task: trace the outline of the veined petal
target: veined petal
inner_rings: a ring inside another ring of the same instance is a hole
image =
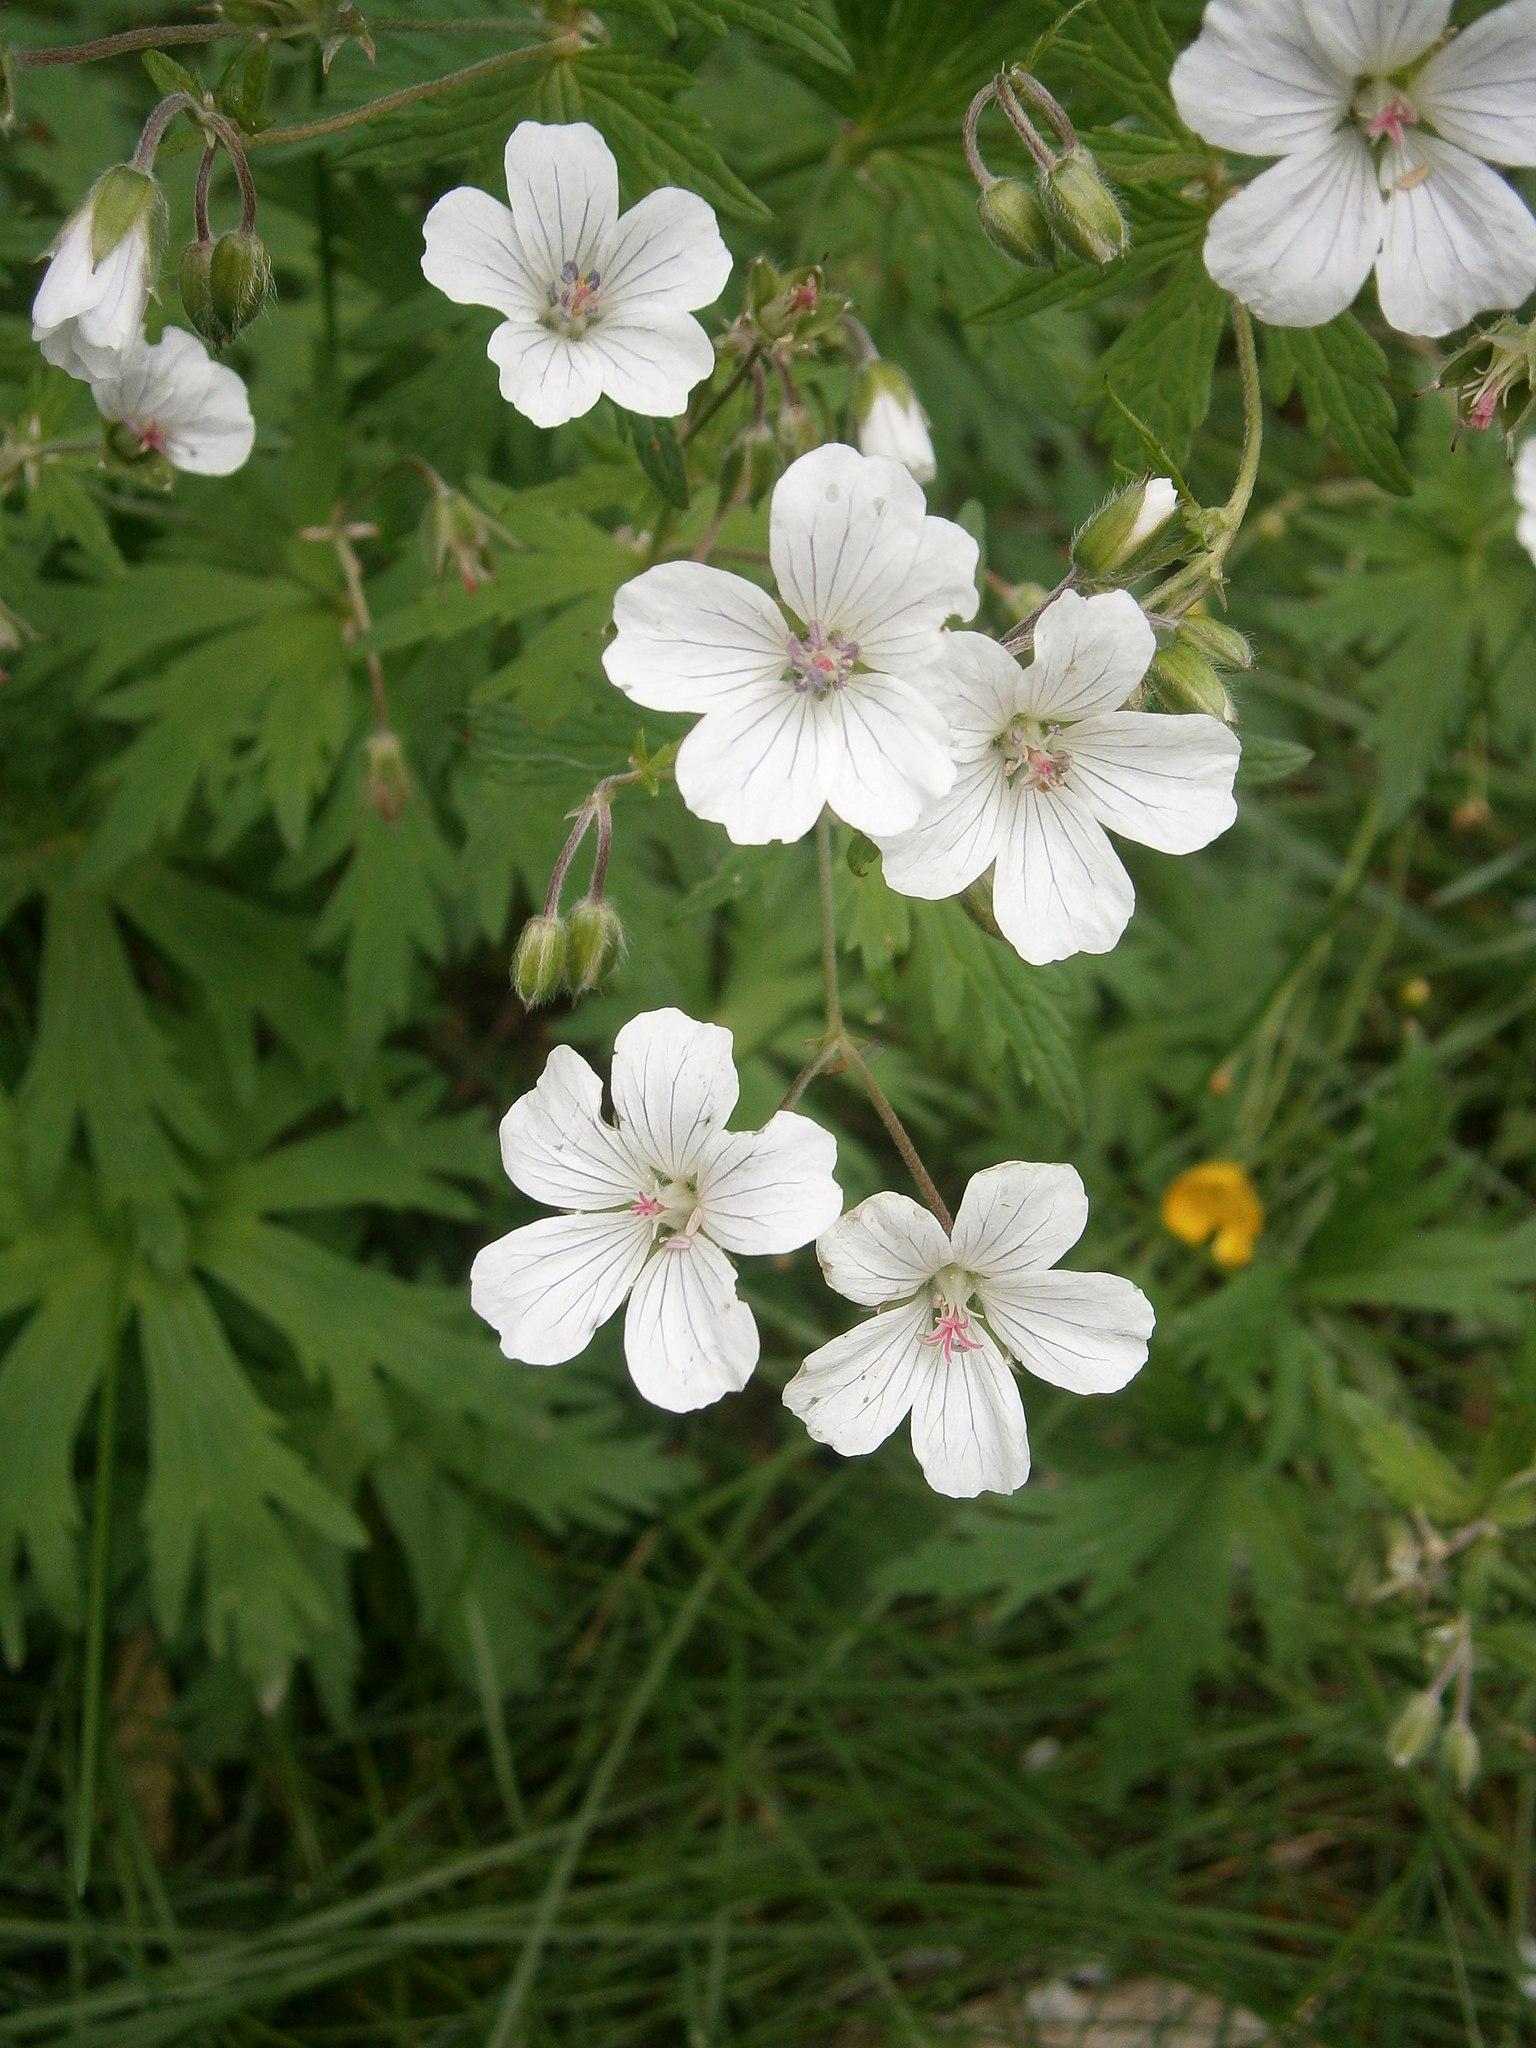
[[[1088,1218],[1088,1203],[1081,1177],[1072,1166],[1014,1161],[1000,1164],[973,1175],[957,1212],[952,1240],[954,1260],[987,1284],[1008,1282],[1053,1266],[1081,1237]]]
[[[729,708],[710,711],[681,743],[674,769],[678,790],[694,815],[723,825],[735,844],[797,841],[812,829],[826,801],[828,779],[821,752],[821,724],[814,699],[782,682],[741,691]]]
[[[187,473],[217,476],[229,475],[244,465],[254,446],[255,424],[245,383],[236,371],[224,364],[210,363],[196,404],[167,424],[166,453],[174,468]]]
[[[1328,54],[1310,30],[1298,0],[1211,0],[1205,11],[1199,37],[1177,60],[1169,82],[1182,119],[1198,134],[1215,145],[1252,156],[1281,156],[1325,142],[1346,116],[1354,88],[1350,70]]]
[[[568,261],[581,273],[589,271],[612,244],[618,216],[618,186],[616,161],[600,133],[588,123],[546,124],[525,120],[514,130],[506,145],[504,161],[512,217],[519,240],[533,270],[547,283],[557,278]]]
[[[1156,648],[1155,634],[1138,604],[1128,592],[1118,591],[1087,598],[1070,591],[1054,601],[1042,615],[1035,629],[1033,664],[1022,672],[1017,689],[1018,709],[1041,720],[1078,719],[1122,706],[1144,678]]]
[[[1350,74],[1382,75],[1396,70],[1421,55],[1441,36],[1451,16],[1452,0],[1300,0],[1309,28],[1324,52]]]
[[[937,1492],[953,1498],[971,1498],[983,1492],[1012,1493],[1026,1482],[1030,1468],[1028,1435],[1021,1399],[1012,1373],[985,1332],[977,1328],[978,1349],[957,1352],[949,1362],[935,1366],[919,1383],[912,1415],[912,1444],[927,1481]]]
[[[601,656],[608,679],[635,702],[657,710],[702,712],[760,696],[765,685],[777,685],[786,673],[788,627],[774,600],[744,577],[701,563],[678,561],[661,563],[621,586],[614,600],[615,637]]]
[[[502,397],[539,427],[553,427],[586,414],[602,394],[603,362],[583,338],[571,338],[547,329],[534,316],[519,314],[494,330],[486,352],[499,369]]]
[[[456,303],[487,306],[506,314],[529,315],[547,305],[547,281],[534,275],[515,232],[510,209],[485,192],[468,186],[451,189],[429,210],[424,223],[424,250],[421,267],[426,280]]]
[[[611,1070],[611,1091],[620,1129],[628,1147],[668,1178],[680,1179],[696,1171],[728,1121],[738,1099],[739,1083],[732,1059],[732,1034],[722,1026],[696,1021],[675,1008],[662,1008],[633,1017],[616,1034]]]
[[[1238,738],[1222,721],[1209,715],[1117,712],[1097,715],[1072,726],[1068,741],[1072,760],[1066,784],[1080,795],[1101,824],[1129,839],[1168,853],[1185,854],[1205,846],[1230,827],[1238,813],[1232,789],[1241,753]]]
[[[82,338],[89,347],[119,351],[130,349],[140,340],[150,282],[149,247],[145,231],[131,230],[94,269],[94,298],[77,316]]]
[[[1382,175],[1391,184],[1385,204],[1385,235],[1376,274],[1383,317],[1402,333],[1438,337],[1463,325],[1482,311],[1517,307],[1536,286],[1536,218],[1503,178],[1455,144],[1416,131],[1401,150],[1390,152]]]
[[[648,1220],[621,1210],[548,1218],[516,1230],[480,1251],[471,1271],[471,1305],[498,1332],[505,1355],[539,1366],[563,1362],[581,1353],[598,1327],[613,1314],[641,1272],[654,1235]]]
[[[714,347],[702,326],[690,314],[642,307],[631,313],[626,307],[606,314],[582,339],[582,345],[592,350],[600,361],[603,390],[619,407],[642,416],[675,418],[686,409],[690,391],[714,369]]]
[[[885,1441],[911,1410],[920,1381],[936,1368],[934,1359],[919,1341],[930,1320],[926,1302],[907,1303],[879,1313],[810,1354],[784,1390],[783,1402],[805,1425],[811,1437],[847,1457],[868,1454]]]
[[[1351,304],[1367,278],[1381,242],[1384,206],[1371,156],[1359,131],[1349,129],[1310,150],[1285,157],[1225,203],[1213,216],[1205,246],[1205,264],[1214,281],[1246,303],[1261,319],[1278,326],[1314,326],[1329,321]]]
[[[979,1291],[984,1313],[999,1339],[1030,1372],[1052,1384],[1080,1394],[1111,1394],[1126,1385],[1144,1365],[1155,1317],[1149,1300],[1131,1281],[1108,1273],[1043,1272],[1006,1284],[989,1284]]]
[[[602,1120],[600,1078],[578,1052],[564,1045],[553,1048],[536,1086],[511,1106],[500,1125],[501,1157],[510,1181],[532,1199],[564,1210],[583,1211],[628,1207],[642,1190],[643,1172],[621,1135]]]
[[[1433,57],[1413,81],[1413,99],[1422,116],[1446,139],[1479,157],[1506,166],[1536,165],[1536,0],[1511,0],[1466,27]]]
[[[726,286],[733,260],[719,233],[715,212],[703,198],[680,188],[668,187],[653,191],[622,216],[603,261],[602,280],[606,303],[630,309],[693,311],[711,304]]]
[[[953,784],[955,773],[946,719],[933,698],[892,675],[869,672],[854,675],[843,688],[834,691],[817,706],[828,803],[840,818],[871,835],[898,833],[916,824],[927,804],[942,796]]]
[[[829,1286],[860,1305],[880,1307],[921,1292],[951,1259],[950,1241],[935,1216],[908,1197],[887,1190],[867,1199],[830,1226],[817,1241],[816,1252]]]
[[[761,1255],[787,1253],[812,1241],[839,1216],[843,1196],[834,1176],[837,1144],[831,1133],[794,1111],[779,1111],[760,1132],[727,1133],[701,1163],[698,1196],[708,1237],[731,1253]]]
[[[953,788],[924,811],[915,828],[896,837],[879,839],[886,884],[904,895],[937,901],[959,894],[986,871],[1006,843],[1014,794],[1007,780],[1001,755],[991,748],[960,763]]]
[[[944,634],[941,698],[958,749],[989,748],[1017,713],[1025,711],[1031,699],[1024,679],[1028,672],[999,642],[986,635],[953,630]],[[1054,625],[1047,637],[1048,644],[1057,629]]]
[[[1124,932],[1135,903],[1131,882],[1104,832],[1081,799],[1067,787],[1047,792],[1028,790],[1016,793],[1007,843],[995,866],[993,909],[1003,933],[1025,961],[1041,966],[1080,952],[1101,953],[1111,950]]]
[[[684,1247],[682,1239],[658,1248],[647,1263],[632,1294],[625,1321],[625,1351],[630,1373],[640,1393],[655,1405],[674,1413],[690,1412],[713,1403],[747,1384],[759,1356],[759,1338],[752,1312],[736,1295],[736,1274],[727,1257],[702,1236]]]

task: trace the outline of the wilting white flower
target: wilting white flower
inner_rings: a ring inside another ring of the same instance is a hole
[[[833,1137],[802,1115],[780,1111],[760,1132],[732,1133],[725,1128],[739,1093],[729,1031],[666,1008],[631,1019],[616,1036],[611,1073],[614,1125],[602,1119],[599,1077],[576,1051],[555,1047],[537,1086],[511,1107],[500,1127],[506,1173],[524,1194],[567,1212],[516,1230],[478,1253],[471,1275],[472,1307],[497,1329],[506,1356],[544,1366],[574,1358],[628,1297],[624,1342],[630,1373],[645,1398],[675,1413],[703,1407],[744,1386],[758,1361],[759,1339],[751,1309],[737,1298],[735,1268],[726,1254],[780,1254],[809,1243],[841,1210]]]
[[[1210,143],[1246,154],[1281,158],[1217,211],[1205,246],[1213,279],[1275,325],[1308,326],[1328,321],[1351,303],[1375,265],[1382,312],[1393,328],[1415,335],[1444,335],[1486,309],[1515,307],[1536,287],[1536,221],[1512,188],[1487,165],[1536,165],[1536,4],[1523,0],[1493,10],[1437,49],[1450,17],[1452,0],[1210,0],[1199,39],[1179,58],[1171,78],[1183,119]]]
[[[903,465],[920,485],[933,481],[937,473],[936,459],[926,417],[908,377],[895,365],[877,359],[862,365],[855,377],[852,408],[857,422],[859,447],[866,456],[882,458]]]
[[[459,187],[441,198],[427,215],[422,267],[427,279],[457,303],[488,306],[504,316],[486,351],[499,368],[501,395],[537,425],[548,428],[585,414],[603,394],[634,413],[672,418],[685,410],[690,392],[714,367],[713,345],[692,312],[711,303],[723,289],[732,265],[710,205],[695,194],[671,186],[654,191],[620,217],[616,162],[599,132],[588,124],[547,125],[525,120],[506,144],[505,163],[510,209],[477,188]]]
[[[1085,599],[1069,592],[1049,607],[1036,626],[1033,665],[1024,668],[996,642],[977,634],[950,635],[946,703],[957,763],[956,782],[909,833],[881,840],[886,881],[901,893],[933,900],[959,894],[994,864],[993,903],[998,926],[1025,960],[1040,965],[1080,952],[1101,953],[1114,947],[1131,916],[1135,892],[1104,828],[1166,853],[1187,853],[1203,847],[1233,824],[1239,740],[1219,719],[1203,714],[1173,715],[1122,710],[1146,672],[1155,648],[1154,634],[1134,599],[1123,590]]]
[[[118,166],[107,173],[57,237],[32,308],[32,336],[49,362],[84,380],[109,370],[114,355],[131,347],[139,338],[163,229],[163,201],[151,177],[129,166]],[[96,249],[104,241],[109,244],[97,258]]]
[[[1536,563],[1536,436],[1524,442],[1517,459],[1515,471],[1515,487],[1520,516],[1517,529],[1520,541]]]
[[[235,370],[212,360],[200,339],[172,326],[154,346],[141,341],[112,359],[112,368],[92,380],[92,392],[102,417],[122,424],[138,440],[141,451],[161,453],[176,470],[222,477],[242,467],[254,444],[255,426],[244,382]]]
[[[1016,1360],[1037,1377],[1079,1394],[1110,1393],[1123,1387],[1144,1364],[1154,1319],[1150,1302],[1131,1282],[1110,1274],[1050,1271],[1080,1237],[1089,1213],[1081,1178],[1069,1166],[1011,1162],[977,1173],[965,1192],[951,1237],[928,1211],[899,1193],[878,1193],[831,1226],[817,1242],[818,1257],[833,1289],[881,1312],[811,1354],[785,1390],[784,1400],[816,1439],[851,1457],[875,1450],[910,1412],[914,1450],[931,1486],[954,1497],[1016,1490],[1029,1476],[1030,1456],[1024,1410],[1009,1361]]]
[[[925,803],[947,791],[954,778],[946,721],[936,698],[947,618],[975,614],[978,545],[961,527],[927,514],[922,490],[904,468],[833,443],[793,462],[773,491],[769,557],[784,607],[739,575],[694,562],[664,562],[621,587],[614,602],[617,635],[602,656],[609,679],[635,701],[651,709],[705,714],[681,744],[676,763],[677,785],[688,807],[743,844],[796,840],[812,828],[824,805],[866,833],[895,833],[915,823]]]

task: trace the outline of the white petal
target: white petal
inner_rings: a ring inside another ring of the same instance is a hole
[[[954,631],[944,634],[941,697],[951,730],[959,744],[987,748],[1031,699],[1025,684],[1026,669],[999,642],[984,634]]]
[[[1204,714],[1166,715],[1116,711],[1074,724],[1067,739],[1072,761],[1067,780],[1102,825],[1134,841],[1168,853],[1183,854],[1202,848],[1230,827],[1237,816],[1233,785],[1240,757],[1240,742],[1222,721]]]
[[[1022,674],[1017,693],[1018,708],[1041,719],[1078,719],[1122,706],[1143,680],[1156,648],[1154,632],[1133,596],[1119,590],[1086,599],[1069,591],[1044,612],[1035,629],[1033,665]]]
[[[864,456],[841,444],[829,444],[796,460],[775,487],[770,514],[770,553],[779,589],[805,622],[816,622],[857,642],[865,664],[903,675],[937,661],[942,650],[941,629],[948,617],[972,618],[979,602],[975,579],[979,552],[976,542],[957,525],[927,517],[922,489],[901,465]]]
[[[1088,1218],[1088,1202],[1081,1178],[1072,1166],[1024,1162],[1006,1162],[977,1173],[969,1183],[956,1217],[952,1240],[955,1262],[987,1281],[1006,1281],[1053,1266],[1081,1237]]]
[[[1066,787],[1049,792],[1023,791],[1016,796],[1008,841],[995,866],[993,905],[999,927],[1024,960],[1041,966],[1079,952],[1102,953],[1111,950],[1124,932],[1135,903],[1131,882],[1104,832],[1082,801]]]
[[[1521,515],[1517,527],[1519,540],[1536,562],[1536,437],[1526,441],[1521,448],[1515,471],[1515,491]]]
[[[1000,753],[991,749],[961,762],[953,788],[923,813],[916,828],[893,839],[880,839],[884,878],[889,886],[903,894],[927,900],[939,900],[959,894],[986,871],[1006,842],[1014,798]]]
[[[640,1393],[655,1405],[677,1414],[700,1409],[745,1386],[759,1358],[759,1334],[751,1310],[736,1296],[736,1275],[728,1259],[704,1238],[697,1238],[685,1249],[661,1247],[651,1257],[635,1287],[625,1319],[625,1351],[630,1373]]]
[[[738,1080],[732,1060],[732,1033],[721,1026],[697,1021],[673,1007],[640,1014],[626,1023],[616,1035],[611,1070],[611,1091],[619,1125],[628,1147],[669,1178],[680,1179],[694,1172],[731,1115],[738,1097]]]
[[[1455,145],[1415,132],[1400,151],[1390,152],[1382,176],[1395,182],[1387,200],[1384,242],[1376,273],[1382,313],[1392,326],[1405,334],[1439,336],[1458,328],[1483,311],[1517,307],[1536,286],[1536,219],[1511,187],[1493,171]]]
[[[485,1248],[476,1256],[471,1273],[471,1302],[475,1312],[497,1329],[506,1356],[542,1366],[566,1361],[585,1349],[597,1327],[613,1314],[641,1272],[654,1236],[648,1220],[623,1212],[606,1211],[594,1214],[549,1217],[513,1232]]]
[[[553,427],[586,414],[602,395],[604,363],[583,337],[572,339],[549,330],[531,315],[520,315],[499,325],[489,340],[486,353],[499,367],[501,396],[539,427]]]
[[[722,824],[737,845],[797,840],[812,829],[826,802],[828,779],[821,756],[820,722],[811,696],[776,683],[741,692],[730,708],[708,713],[681,744],[675,764],[676,785],[686,805],[699,817]]]
[[[862,453],[902,464],[920,485],[933,481],[938,472],[929,428],[922,411],[915,401],[903,401],[890,391],[877,391],[858,427],[859,446]]]
[[[1325,141],[1340,124],[1352,98],[1353,81],[1347,68],[1330,58],[1309,29],[1297,0],[1211,0],[1205,11],[1200,36],[1177,60],[1169,82],[1181,117],[1195,132],[1214,145],[1254,156],[1286,155]]]
[[[455,303],[487,306],[507,314],[535,312],[547,303],[547,279],[534,275],[516,234],[510,209],[490,195],[472,187],[458,187],[440,198],[425,217],[422,269],[426,279]]]
[[[950,1241],[935,1216],[908,1197],[887,1190],[867,1199],[834,1223],[817,1241],[817,1254],[829,1286],[860,1305],[881,1306],[918,1294],[951,1258]]]
[[[977,1330],[981,1348],[955,1354],[948,1364],[941,1363],[920,1382],[912,1418],[913,1447],[929,1484],[939,1493],[956,1498],[971,1498],[983,1492],[1012,1493],[1025,1483],[1030,1467],[1028,1436],[1019,1390],[1011,1372],[985,1333]]]
[[[143,229],[133,229],[94,268],[92,301],[77,316],[82,340],[92,348],[120,351],[131,348],[140,340],[150,282],[149,245]]]
[[[504,159],[511,211],[518,237],[531,265],[546,284],[557,278],[566,262],[573,262],[580,274],[588,272],[612,244],[619,209],[616,161],[599,132],[588,123],[552,124],[524,121],[514,130],[506,145]]]
[[[530,1198],[564,1210],[583,1211],[628,1207],[642,1191],[642,1172],[620,1135],[601,1119],[601,1080],[585,1060],[569,1046],[555,1046],[535,1087],[511,1106],[500,1125],[501,1157],[509,1180]]]
[[[1413,82],[1412,97],[1421,114],[1447,139],[1481,158],[1504,165],[1536,165],[1536,0],[1512,0],[1468,26],[1434,57]]]
[[[50,329],[42,330],[34,326],[33,336],[46,360],[76,379],[90,383],[113,375],[120,360],[118,352],[92,347],[81,338],[77,321],[71,318]]]
[[[846,1456],[866,1455],[883,1443],[911,1410],[919,1383],[935,1364],[930,1352],[918,1341],[930,1322],[927,1302],[909,1303],[878,1314],[810,1354],[784,1390],[784,1404],[803,1421],[811,1437]]]
[[[898,833],[915,825],[927,804],[942,796],[953,784],[955,773],[947,723],[933,695],[885,673],[860,673],[816,706],[821,728],[820,745],[830,807],[847,823],[871,835]]]
[[[1150,1302],[1130,1281],[1108,1273],[1043,1272],[1009,1285],[989,1285],[979,1291],[985,1315],[1001,1342],[1037,1377],[1078,1394],[1107,1394],[1121,1389],[1144,1365],[1155,1318]]]
[[[157,435],[173,468],[192,473],[226,476],[239,468],[250,455],[256,429],[244,383],[236,371],[212,360],[200,338],[171,326],[152,347],[140,339],[130,348],[109,358],[112,368],[92,380],[93,396],[104,418],[125,423],[143,436]]]
[[[1451,15],[1452,0],[1301,0],[1309,26],[1323,49],[1350,73],[1379,75],[1392,72],[1421,55],[1441,36]]]
[[[603,256],[602,281],[605,302],[624,309],[653,308],[693,311],[711,304],[725,287],[733,259],[720,236],[714,211],[699,195],[669,186],[652,192],[620,218],[612,243]]]
[[[617,636],[603,651],[602,662],[610,681],[638,704],[664,711],[707,711],[759,693],[763,685],[780,681],[786,673],[788,627],[774,601],[744,577],[701,563],[678,561],[659,564],[620,587],[612,607]]]
[[[603,390],[621,408],[644,416],[675,418],[687,408],[690,391],[713,371],[714,347],[700,323],[685,312],[670,312],[642,307],[633,313],[621,309],[605,314],[582,339],[600,361]]]
[[[728,1133],[702,1164],[698,1192],[705,1230],[713,1241],[733,1253],[762,1255],[786,1253],[809,1243],[838,1217],[843,1197],[834,1176],[837,1143],[831,1134],[803,1115],[780,1110],[759,1133]]]
[[[73,216],[56,240],[33,303],[32,314],[34,339],[74,319],[96,300],[97,286],[91,252],[91,230],[88,210]]]
[[[1359,131],[1350,130],[1309,151],[1284,158],[1225,203],[1213,216],[1205,246],[1205,264],[1214,281],[1244,302],[1263,320],[1279,326],[1312,326],[1329,321],[1350,305],[1365,282],[1380,245],[1384,208],[1372,160]]]

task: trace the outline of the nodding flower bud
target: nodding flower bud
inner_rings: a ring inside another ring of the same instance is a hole
[[[569,951],[569,932],[565,921],[557,916],[542,915],[529,919],[523,928],[514,955],[511,972],[512,988],[525,1007],[534,1008],[553,1000],[564,988]]]
[[[1181,629],[1170,642],[1159,648],[1153,659],[1149,673],[1152,690],[1161,706],[1169,710],[1205,712],[1230,724],[1236,715],[1233,704],[1220,675],[1209,660],[1184,638]]]
[[[781,463],[779,443],[774,430],[765,420],[750,423],[735,436],[725,450],[719,473],[719,499],[722,507],[743,503],[755,508],[772,488],[779,474]]]
[[[368,801],[379,817],[390,824],[402,817],[410,798],[411,783],[401,740],[395,732],[386,729],[373,733],[366,742],[366,784]]]
[[[1437,380],[1437,388],[1454,391],[1459,428],[1482,433],[1500,425],[1512,449],[1536,409],[1536,321],[1527,325],[1506,317],[1489,329],[1477,334],[1447,360]]]
[[[1413,1696],[1394,1719],[1386,1738],[1386,1752],[1391,1762],[1399,1768],[1407,1768],[1424,1756],[1436,1740],[1442,1721],[1442,1710],[1439,1698],[1433,1691],[1426,1691]]]
[[[112,252],[133,233],[143,234],[152,252],[152,261],[157,261],[165,237],[166,201],[153,175],[130,164],[119,164],[104,172],[89,197],[91,262],[99,267]]]
[[[1470,1792],[1481,1771],[1481,1750],[1478,1736],[1465,1719],[1455,1719],[1446,1728],[1440,1740],[1440,1754],[1454,1785],[1463,1794]]]
[[[1177,512],[1179,494],[1170,479],[1155,477],[1138,481],[1113,495],[1082,527],[1073,542],[1072,555],[1079,568],[1094,579],[1107,579],[1130,567]]]
[[[900,368],[879,358],[863,363],[854,375],[852,401],[860,452],[902,464],[919,484],[932,482],[937,474],[936,460],[927,420],[909,379]]]
[[[422,521],[421,536],[423,551],[429,569],[440,582],[452,574],[466,592],[472,592],[491,579],[493,570],[490,554],[490,531],[483,513],[465,494],[445,485],[434,487]]]
[[[587,993],[599,988],[621,959],[625,946],[624,928],[618,913],[607,900],[588,896],[582,899],[573,907],[569,919],[569,978],[574,992]]]
[[[251,229],[235,229],[220,236],[214,244],[209,270],[209,279],[213,316],[227,340],[232,339],[264,310],[272,294],[272,267],[263,242]]]
[[[1021,178],[998,179],[981,191],[978,200],[978,215],[985,236],[1004,256],[1029,267],[1048,269],[1055,267],[1057,251],[1047,217],[1034,188]]]
[[[1130,243],[1130,229],[1114,195],[1089,154],[1081,150],[1062,159],[1042,179],[1049,216],[1058,238],[1072,251],[1089,262],[1105,265],[1124,254]]]
[[[1237,629],[1201,611],[1190,611],[1179,624],[1177,639],[1200,654],[1218,670],[1245,671],[1252,667],[1255,659],[1252,643]]]
[[[210,272],[214,245],[211,239],[198,239],[184,247],[179,266],[179,288],[183,310],[194,331],[213,347],[220,344],[213,313]]]

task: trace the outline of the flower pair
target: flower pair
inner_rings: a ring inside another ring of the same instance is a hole
[[[1005,1163],[973,1178],[951,1233],[904,1196],[879,1194],[842,1218],[833,1137],[802,1114],[781,1110],[759,1133],[728,1130],[738,1091],[730,1032],[667,1008],[636,1017],[616,1035],[612,1067],[613,1123],[603,1118],[599,1076],[574,1050],[556,1047],[537,1086],[510,1109],[500,1128],[505,1171],[522,1193],[564,1212],[518,1229],[481,1251],[473,1266],[470,1298],[511,1358],[545,1366],[574,1358],[626,1301],[624,1344],[630,1372],[643,1396],[671,1412],[691,1412],[745,1386],[759,1359],[759,1334],[729,1256],[786,1254],[814,1240],[830,1286],[878,1314],[808,1357],[784,1396],[815,1437],[850,1456],[872,1450],[911,1414],[914,1446],[931,1485],[956,1497],[1017,1488],[1029,1474],[1028,1434],[1010,1359],[1052,1383],[1083,1393],[1115,1391],[1143,1364],[1154,1316],[1141,1292],[1117,1276],[1050,1271],[1081,1234],[1088,1212],[1080,1178],[1070,1167]]]

